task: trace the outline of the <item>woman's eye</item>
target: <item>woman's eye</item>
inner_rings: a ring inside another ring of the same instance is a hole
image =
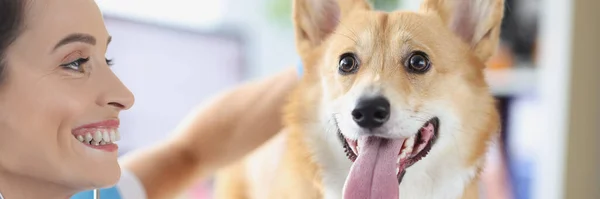
[[[71,70],[82,73],[86,72],[83,65],[89,61],[89,57],[87,58],[80,58],[72,62],[60,65],[60,66],[65,68]]]

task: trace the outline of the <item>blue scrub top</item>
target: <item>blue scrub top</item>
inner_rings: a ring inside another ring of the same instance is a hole
[[[109,188],[100,190],[100,199],[123,199],[117,187],[115,187],[117,186]],[[85,191],[87,192],[82,192],[75,195],[70,198],[72,199],[94,199],[93,195],[93,191]]]

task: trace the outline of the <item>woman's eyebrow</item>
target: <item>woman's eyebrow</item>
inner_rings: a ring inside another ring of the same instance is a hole
[[[91,35],[87,34],[79,33],[74,33],[65,37],[58,42],[55,46],[53,50],[54,51],[60,47],[71,43],[78,42],[86,43],[92,45],[96,45],[96,38]]]

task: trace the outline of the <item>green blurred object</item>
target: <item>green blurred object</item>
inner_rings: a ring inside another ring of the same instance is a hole
[[[292,1],[294,0],[267,0],[266,4],[267,6],[267,20],[270,22],[274,23],[275,26],[283,27],[284,28],[291,28],[292,22]]]
[[[283,28],[291,28],[292,22],[291,16],[292,10],[292,4],[293,0],[267,0],[266,5],[267,9],[266,16],[268,21],[272,23],[276,26]],[[368,0],[373,6],[376,10],[389,11],[394,10],[398,8],[402,0]]]
[[[399,6],[400,0],[370,0],[370,1],[376,10],[391,11],[392,11],[398,8]]]

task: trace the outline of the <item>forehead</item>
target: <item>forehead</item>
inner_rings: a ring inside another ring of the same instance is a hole
[[[462,56],[457,53],[457,48],[463,48],[463,45],[441,21],[437,16],[413,12],[401,11],[389,13],[374,11],[359,11],[351,14],[341,22],[332,38],[330,48],[337,53],[341,53],[350,51],[362,55],[363,60],[380,58],[382,59],[395,58],[399,59],[410,52],[417,50],[426,52],[433,59],[441,58],[442,59]]]
[[[353,13],[341,23],[336,32],[339,39],[347,39],[356,43],[357,46],[368,46],[366,45],[380,42],[387,43],[394,40],[398,42],[422,43],[444,37],[445,36],[444,27],[434,16],[411,12],[395,12],[389,13],[374,11],[361,11]]]
[[[50,44],[54,45],[58,40],[67,35],[73,33],[84,33],[92,35],[96,37],[104,38],[108,36],[101,13],[99,9],[93,0],[29,0],[26,9],[25,28],[23,33],[23,37],[28,37],[27,41],[41,45],[46,44]]]

